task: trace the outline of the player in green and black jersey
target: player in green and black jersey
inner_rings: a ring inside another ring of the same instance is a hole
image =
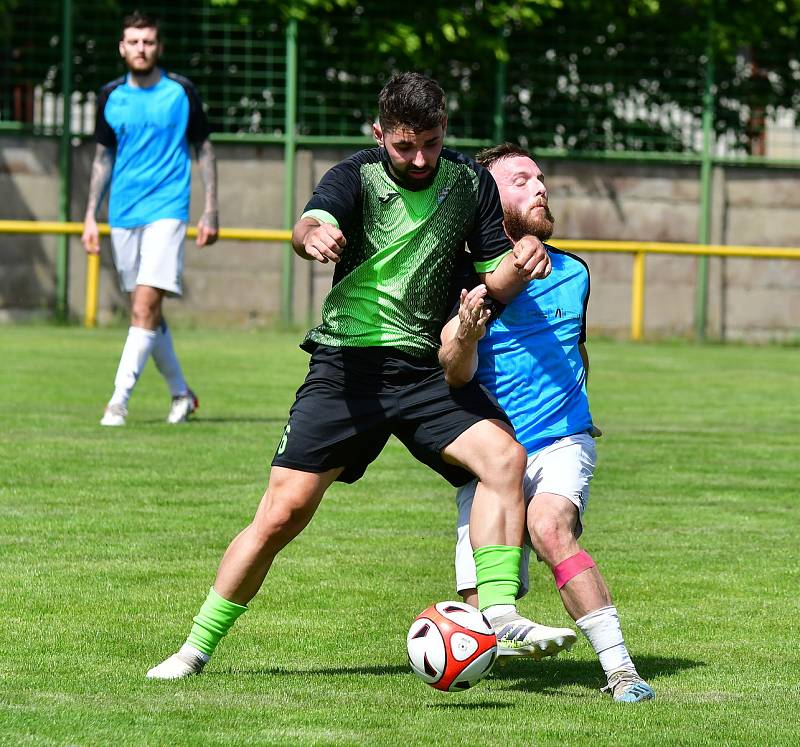
[[[182,650],[148,672],[150,678],[173,679],[199,672],[225,634],[261,586],[275,555],[307,525],[332,481],[355,482],[394,433],[416,457],[457,486],[479,478],[470,522],[481,608],[490,619],[514,614],[524,522],[522,483],[527,453],[515,440],[507,418],[486,390],[476,382],[454,391],[446,383],[437,358],[439,334],[451,305],[450,293],[457,265],[468,257],[495,299],[508,301],[531,279],[549,273],[549,258],[541,242],[529,236],[512,246],[503,229],[503,213],[495,182],[485,169],[458,153],[442,148],[447,119],[443,92],[436,82],[414,72],[394,76],[382,90],[374,133],[378,147],[361,152],[335,166],[321,180],[292,234],[294,251],[308,260],[336,263],[332,289],[323,303],[322,324],[309,332],[302,347],[312,353],[309,372],[297,396],[273,461],[269,484],[252,523],[235,538],[224,555],[214,583]]]

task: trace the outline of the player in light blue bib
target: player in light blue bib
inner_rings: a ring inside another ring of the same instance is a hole
[[[157,20],[137,12],[124,19],[119,51],[130,72],[104,86],[97,101],[96,145],[82,239],[88,254],[99,253],[99,235],[95,215],[106,188],[110,185],[109,212],[114,259],[122,290],[131,294],[131,323],[114,382],[114,391],[100,422],[105,426],[121,426],[126,423],[128,401],[147,361],[151,355],[170,390],[172,399],[167,422],[184,423],[198,406],[197,398],[185,380],[162,309],[164,295],[182,296],[183,248],[189,217],[190,181],[191,176],[190,145],[196,147],[199,167],[205,186],[205,209],[198,225],[198,247],[215,243],[218,233],[215,154],[209,139],[210,130],[197,91],[188,79],[163,71],[157,64],[161,49]]]
[[[582,259],[547,245],[553,267],[549,276],[529,283],[504,309],[490,302],[485,287],[467,280],[461,293],[458,314],[443,328],[440,358],[450,386],[462,386],[475,377],[494,394],[510,419],[518,439],[529,454],[524,486],[527,507],[528,548],[520,567],[522,595],[528,588],[528,562],[531,546],[552,571],[565,608],[595,649],[607,678],[606,690],[618,702],[638,702],[653,699],[655,691],[639,676],[625,645],[617,612],[605,582],[591,556],[577,545],[595,464],[594,435],[599,435],[590,415],[587,393],[586,311],[589,294],[589,271]],[[548,207],[547,192],[541,170],[524,149],[507,143],[481,152],[476,159],[489,169],[499,187],[506,230],[512,241],[529,234],[545,241],[551,236],[554,221]],[[468,603],[475,604],[474,569],[469,534],[469,515],[475,484],[467,484],[456,493],[459,512],[456,557],[457,589]],[[496,629],[501,654],[553,655],[575,641],[572,630],[541,627],[538,643],[524,648],[518,642],[529,633],[510,623]]]

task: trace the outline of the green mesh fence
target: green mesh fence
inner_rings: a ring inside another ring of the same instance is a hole
[[[436,76],[448,93],[450,136],[479,144],[503,138],[521,141],[540,152],[565,153],[696,154],[702,149],[703,98],[707,65],[708,22],[704,16],[685,9],[671,18],[671,28],[647,19],[617,25],[578,15],[586,11],[568,3],[539,29],[524,33],[509,28],[502,38],[509,58],[502,60],[470,41],[414,47],[404,44],[398,18],[412,25],[435,22],[435,7],[411,9],[396,0],[331,11],[297,25],[297,137],[358,139],[369,134],[378,90],[394,70],[415,68]],[[215,132],[278,139],[286,136],[286,24],[271,2],[177,1],[158,8],[165,45],[164,67],[192,78],[202,94]],[[796,50],[756,44],[733,47],[714,59],[714,154],[800,160],[800,55]],[[60,128],[62,107],[62,1],[29,0],[10,4],[0,22],[0,128],[56,135]],[[73,0],[73,64],[71,128],[79,136],[93,132],[95,95],[102,84],[125,72],[117,52],[121,18],[129,8],[111,0]],[[387,30],[396,30],[397,44],[387,46]]]

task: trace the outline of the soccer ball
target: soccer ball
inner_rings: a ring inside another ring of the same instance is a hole
[[[407,636],[407,646],[409,662],[413,672],[430,686],[443,691],[458,691],[470,688],[489,673],[497,657],[497,642],[494,630],[485,616],[475,608],[461,602],[448,601],[435,604],[423,611],[412,623]]]

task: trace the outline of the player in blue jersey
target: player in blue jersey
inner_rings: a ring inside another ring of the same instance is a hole
[[[184,423],[197,408],[197,400],[184,377],[162,309],[164,295],[182,296],[183,246],[189,215],[191,166],[190,145],[195,147],[205,190],[205,207],[198,225],[197,247],[213,244],[218,238],[218,215],[215,153],[209,139],[210,130],[198,94],[189,79],[162,70],[157,64],[162,50],[157,20],[137,12],[124,19],[119,51],[128,68],[128,74],[103,86],[97,103],[96,142],[82,241],[87,253],[96,254],[100,251],[96,212],[106,190],[110,186],[109,211],[114,259],[122,289],[131,294],[131,323],[114,382],[114,391],[100,422],[107,426],[124,426],[129,398],[148,359],[151,355],[170,389],[172,400],[167,423]]]
[[[477,280],[464,282],[458,313],[443,329],[440,359],[450,386],[461,387],[475,378],[493,393],[515,427],[516,437],[529,453],[524,485],[528,539],[538,557],[550,566],[566,610],[596,650],[609,682],[605,688],[619,702],[638,702],[654,698],[653,690],[638,674],[623,641],[618,614],[606,584],[593,559],[578,544],[595,464],[595,448],[592,436],[600,434],[592,422],[586,388],[589,366],[586,348],[586,311],[589,294],[589,271],[582,259],[546,244],[553,267],[548,277],[532,282],[504,307],[493,303]],[[554,225],[542,172],[525,149],[507,143],[481,152],[477,158],[491,173],[498,185],[507,233],[512,240],[528,234],[547,242]],[[456,558],[457,589],[468,603],[475,604],[475,573],[469,537],[469,513],[475,489],[471,482],[456,493],[459,513]],[[527,556],[520,565],[522,594],[527,590]]]

